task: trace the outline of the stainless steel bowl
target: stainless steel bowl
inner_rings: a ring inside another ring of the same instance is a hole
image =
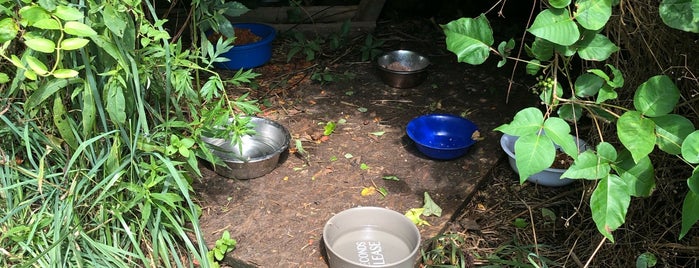
[[[412,51],[406,50],[397,50],[388,52],[378,57],[377,62],[378,73],[381,79],[385,84],[395,88],[409,88],[417,86],[423,82],[427,76],[427,68],[430,64],[429,59],[424,56]]]
[[[260,177],[272,171],[278,166],[281,155],[287,152],[290,140],[290,135],[287,129],[280,124],[271,120],[258,117],[252,117],[251,123],[255,125],[255,134],[241,137],[241,144],[234,144],[229,140],[218,138],[202,137],[203,141],[208,144],[210,149],[214,155],[218,156],[227,165],[213,165],[214,171],[218,174],[227,178],[244,179],[250,179]]]

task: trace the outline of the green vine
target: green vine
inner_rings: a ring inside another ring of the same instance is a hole
[[[620,48],[602,33],[619,1],[605,0],[544,0],[545,7],[539,12],[526,31],[535,37],[525,48],[529,59],[522,59],[508,55],[515,46],[512,40],[502,42],[495,48],[492,29],[485,15],[474,18],[461,18],[442,26],[445,34],[447,49],[456,54],[459,61],[475,65],[483,64],[492,53],[500,58],[498,67],[503,66],[509,59],[526,63],[526,73],[537,76],[538,82],[534,89],[545,108],[530,107],[517,112],[512,121],[494,129],[519,138],[515,145],[516,163],[520,176],[520,183],[524,183],[528,177],[549,167],[554,161],[557,146],[576,161],[561,177],[596,181],[596,187],[589,200],[593,218],[599,232],[613,242],[612,232],[624,224],[627,211],[633,197],[649,197],[656,185],[653,163],[649,156],[656,148],[683,161],[693,174],[687,179],[689,190],[684,199],[680,240],[699,219],[699,132],[690,120],[674,112],[682,96],[670,77],[666,75],[652,76],[636,88],[631,108],[606,103],[619,97],[616,90],[624,87],[624,75],[614,66],[607,63],[606,70],[589,69],[576,76],[572,73],[570,62],[576,57],[584,61],[605,61]],[[699,0],[664,0],[660,5],[660,17],[669,26],[686,31],[699,32],[699,18],[695,17]],[[584,114],[590,114],[601,142],[591,150],[579,152],[574,137],[578,135],[577,124]],[[616,135],[621,143],[618,147],[604,140],[603,123],[613,123],[616,127]]]

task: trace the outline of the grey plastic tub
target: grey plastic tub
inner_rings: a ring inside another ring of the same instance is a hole
[[[420,234],[415,224],[404,215],[392,210],[376,207],[357,207],[342,211],[329,219],[323,230],[323,239],[330,268],[351,268],[370,267],[413,268],[416,262],[416,258],[419,254]]]

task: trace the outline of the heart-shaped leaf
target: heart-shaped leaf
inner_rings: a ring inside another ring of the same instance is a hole
[[[574,44],[580,38],[580,33],[576,24],[565,9],[545,9],[538,14],[528,31],[535,36],[549,41],[558,45],[567,46]]]
[[[668,76],[664,75],[658,75],[653,77],[652,77],[638,87],[635,93],[633,103],[635,108],[646,116],[653,117],[664,115],[672,112],[679,100],[680,96],[680,91]]]
[[[582,59],[586,60],[595,61],[603,61],[609,58],[612,53],[616,52],[620,49],[605,36],[600,34],[594,34],[591,39],[580,40],[582,41],[577,44],[581,46],[578,50],[578,53]]]
[[[642,158],[647,156],[653,150],[656,141],[655,130],[655,123],[651,120],[642,116],[640,112],[636,111],[630,111],[623,114],[617,121],[617,135],[622,143],[630,152],[635,162],[638,162]]]
[[[580,24],[583,28],[591,30],[596,30],[600,29],[606,25],[612,13],[612,0],[578,0],[575,4],[577,8],[575,14],[576,21]]]
[[[490,47],[494,42],[492,30],[486,17],[482,15],[476,18],[462,18],[451,22],[443,26],[443,30],[445,34],[447,49],[457,55],[458,61],[476,65],[482,64],[488,58],[490,51]]]

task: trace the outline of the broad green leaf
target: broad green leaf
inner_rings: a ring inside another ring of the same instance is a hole
[[[3,84],[9,82],[10,80],[9,76],[5,73],[4,72],[0,72],[0,84]]]
[[[685,160],[691,163],[698,164],[699,162],[699,130],[695,130],[695,131],[688,135],[685,139],[682,144],[681,150],[682,156]]]
[[[421,213],[425,216],[429,216],[433,215],[439,217],[441,217],[442,213],[442,209],[435,203],[428,193],[429,192],[424,192],[424,204],[425,205],[422,207],[426,209]]]
[[[35,5],[25,6],[21,8],[19,12],[21,19],[20,23],[25,26],[33,26],[33,24],[41,20],[51,18],[50,14],[43,8],[39,6]]]
[[[614,88],[608,85],[604,85],[600,90],[598,93],[598,98],[594,101],[598,104],[602,103],[608,100],[612,100],[617,98],[618,97],[618,93],[614,90]]]
[[[613,174],[610,175],[600,180],[596,188],[590,198],[590,205],[592,213],[592,218],[596,225],[599,232],[612,242],[615,242],[612,232],[622,225],[625,221],[625,217],[632,197],[628,194],[628,187],[624,180]]]
[[[690,190],[694,192],[695,194],[699,194],[699,166],[697,166],[693,171],[691,176],[687,179],[687,183]]]
[[[89,43],[89,39],[79,38],[65,38],[60,44],[60,48],[63,50],[75,50],[79,49],[83,47]]]
[[[531,52],[533,57],[539,60],[544,61],[549,61],[553,56],[554,48],[554,44],[547,40],[538,37],[534,39],[534,40],[529,51]]]
[[[79,10],[73,7],[65,5],[58,5],[54,11],[53,12],[54,15],[61,19],[65,21],[79,20],[83,18],[84,18],[83,12],[79,11]]]
[[[596,95],[605,83],[603,79],[597,75],[589,73],[584,73],[577,77],[575,81],[574,86],[576,96],[581,97],[590,97]]]
[[[60,95],[56,95],[54,99],[52,114],[53,112],[53,121],[62,139],[73,149],[77,148],[79,144],[77,139],[73,131],[72,125],[70,122],[70,118],[66,111],[66,109],[60,97]]]
[[[91,27],[83,23],[75,21],[69,21],[64,24],[64,29],[65,33],[80,37],[87,37],[92,36],[97,34]]]
[[[618,155],[616,149],[610,143],[606,142],[601,142],[596,146],[597,154],[603,163],[604,162],[609,163],[617,160]]]
[[[575,12],[575,19],[583,28],[591,30],[596,30],[600,29],[605,26],[611,16],[612,12],[612,0],[578,0],[575,4],[577,8]]]
[[[582,59],[586,60],[595,61],[603,61],[609,58],[612,53],[616,52],[620,49],[605,36],[600,34],[596,34],[589,40],[582,40],[577,44],[581,47],[578,49],[578,53]]]
[[[581,179],[595,180],[607,177],[611,169],[608,162],[604,161],[600,158],[592,151],[586,151],[581,153],[571,166],[561,175],[562,178]]]
[[[53,70],[52,75],[56,78],[72,78],[78,76],[79,73],[77,71],[70,69],[58,69],[54,71]]]
[[[556,117],[549,117],[544,123],[544,131],[545,135],[549,137],[555,145],[558,145],[563,151],[574,159],[576,159],[580,151],[574,137],[570,133],[570,127],[566,121],[560,118]]]
[[[110,118],[112,121],[118,124],[122,124],[126,122],[125,103],[125,99],[123,90],[124,89],[114,82],[108,83],[106,102],[106,108]]]
[[[662,116],[651,118],[655,123],[656,126],[655,131],[657,137],[656,141],[659,149],[670,154],[676,155],[681,153],[681,146],[684,140],[690,133],[694,131],[694,125],[690,120],[683,116],[675,114],[668,114]]]
[[[458,61],[474,65],[482,64],[488,58],[490,51],[490,47],[494,42],[492,30],[487,19],[483,14],[475,18],[463,18],[450,22],[442,27],[446,37],[446,41],[447,49],[457,55]]]
[[[689,32],[699,33],[699,1],[695,0],[664,0],[660,2],[659,13],[662,20],[665,24],[673,28]]]
[[[544,120],[543,113],[538,109],[534,107],[530,107],[521,110],[515,115],[511,123],[501,125],[493,130],[504,132],[503,133],[514,136],[522,136],[531,134],[538,133],[543,126]]]
[[[61,22],[53,18],[49,18],[47,19],[43,19],[36,22],[33,26],[40,29],[51,30],[60,30],[61,28]]]
[[[557,8],[564,8],[568,6],[571,2],[571,0],[549,0],[549,3],[552,7]]]
[[[123,37],[125,30],[127,26],[126,22],[128,18],[126,13],[122,13],[116,10],[114,6],[108,4],[104,6],[102,11],[103,17],[105,24],[110,31],[119,37]]]
[[[41,75],[45,75],[49,72],[47,66],[37,58],[30,55],[26,55],[25,58],[29,66],[36,74]]]
[[[53,41],[45,38],[31,38],[33,39],[28,39],[24,41],[25,45],[31,49],[41,52],[46,53],[53,53],[55,50],[56,45]]]
[[[629,194],[638,197],[648,197],[652,193],[656,186],[654,168],[650,159],[648,156],[645,157],[636,162],[631,156],[630,152],[627,150],[622,150],[617,157],[617,163],[612,166],[616,173],[629,185]]]
[[[522,184],[526,181],[528,177],[541,171],[551,166],[555,158],[556,150],[554,145],[551,139],[545,135],[530,134],[525,136],[520,136],[515,143],[516,166],[519,172],[520,178],[520,183]]]
[[[566,103],[562,105],[561,105],[559,109],[557,111],[558,116],[563,119],[570,122],[577,122],[581,117],[583,112],[581,106],[574,103]]]
[[[630,152],[635,162],[637,162],[651,153],[656,143],[655,128],[655,123],[650,119],[643,117],[639,111],[630,111],[623,114],[617,121],[617,135],[622,143]]]
[[[580,38],[580,33],[576,24],[565,9],[545,9],[538,14],[528,31],[537,37],[545,39],[553,43],[564,46],[568,46],[574,44]]]
[[[18,25],[15,22],[12,18],[5,18],[1,20],[0,21],[0,44],[15,39],[18,33],[19,29]]]
[[[672,112],[679,100],[680,96],[680,92],[679,90],[668,76],[664,75],[660,75],[652,77],[638,87],[634,96],[634,107],[644,115],[646,116],[653,117],[664,115]]]
[[[680,240],[688,233],[691,228],[699,219],[699,194],[692,191],[688,191],[683,202],[682,211],[682,218],[681,231],[679,237]]]

